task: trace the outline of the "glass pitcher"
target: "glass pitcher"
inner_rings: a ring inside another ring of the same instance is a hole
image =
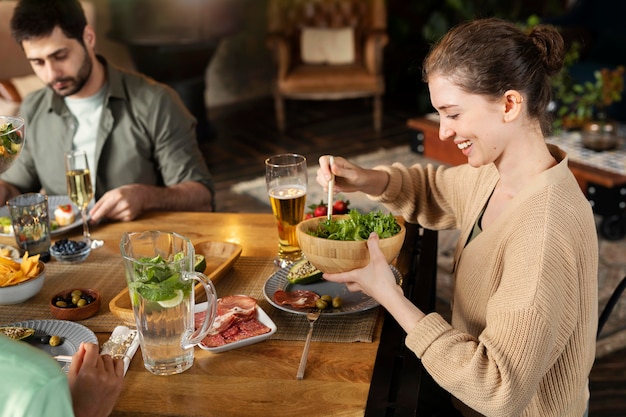
[[[176,233],[155,231],[124,233],[120,243],[120,248],[124,263],[125,271],[145,367],[151,372],[158,375],[169,375],[183,372],[192,366],[194,357],[194,346],[206,336],[215,318],[217,299],[215,288],[209,279],[202,273],[194,272],[194,248],[190,240]],[[194,285],[198,281],[204,286],[207,297],[207,305],[206,318],[199,330],[195,332],[194,313]]]

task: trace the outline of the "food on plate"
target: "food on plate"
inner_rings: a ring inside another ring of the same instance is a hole
[[[67,204],[63,205],[58,205],[54,212],[55,220],[60,227],[66,226],[72,224],[75,220],[75,215],[71,204]]]
[[[11,234],[13,233],[12,224],[11,218],[7,216],[3,216],[1,217],[0,218],[0,232],[4,234]]]
[[[380,211],[366,214],[362,214],[353,209],[346,218],[325,220],[320,222],[317,229],[306,232],[312,236],[334,240],[354,241],[367,240],[372,232],[376,232],[381,239],[393,236],[400,232],[401,228],[393,214],[384,214]]]
[[[218,299],[217,304],[217,315],[207,335],[202,341],[202,345],[211,348],[222,346],[231,343],[270,332],[270,328],[266,326],[258,320],[257,303],[256,299],[243,295],[232,295]],[[207,313],[203,311],[195,314],[195,324],[198,329],[201,326]]]
[[[35,333],[35,330],[30,328],[22,327],[14,326],[16,327],[0,327],[0,334],[3,334],[8,337],[15,340],[22,340],[27,338],[31,336]]]
[[[302,285],[311,283],[316,282],[322,279],[323,273],[314,266],[308,260],[304,259],[295,263],[290,269],[286,277],[288,281],[292,284],[300,284]]]
[[[87,242],[83,241],[76,241],[65,238],[62,239],[58,240],[52,245],[53,252],[54,251],[62,256],[66,256],[76,254],[84,250],[87,246]]]
[[[0,256],[11,259],[16,259],[20,257],[19,254],[19,250],[13,246],[0,244]]]
[[[23,327],[15,326],[11,326],[9,327],[0,327],[0,334],[3,334],[8,337],[15,340],[25,340],[47,344],[54,347],[59,345],[63,343],[63,339],[59,336],[55,335],[49,336],[51,335],[35,336],[33,339],[33,335],[36,333],[35,329]]]
[[[0,257],[0,287],[12,285],[19,283],[38,276],[40,272],[39,261],[40,256],[39,254],[31,256],[26,252],[20,263],[8,258]]]
[[[207,265],[206,263],[206,259],[203,255],[199,254],[195,254],[194,257],[194,271],[197,272],[204,273],[205,270]]]
[[[325,294],[320,297],[316,302],[315,307],[320,310],[324,310],[332,308],[336,309],[342,307],[343,301],[341,297],[337,296],[333,298],[331,295]]]
[[[72,291],[65,297],[58,295],[54,301],[54,305],[60,308],[80,308],[92,303],[95,299],[92,295],[84,293],[81,290],[77,289]]]
[[[295,308],[316,308],[316,303],[320,296],[314,292],[306,290],[301,290],[285,291],[280,289],[275,292],[273,297],[275,302],[280,305],[289,305]]]
[[[62,343],[62,338],[56,335],[52,335],[49,340],[49,345],[53,347],[58,346]]]

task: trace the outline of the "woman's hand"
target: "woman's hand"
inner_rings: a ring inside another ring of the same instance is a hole
[[[324,274],[324,278],[329,281],[345,283],[350,291],[362,291],[375,299],[383,305],[388,300],[396,299],[403,296],[401,287],[397,285],[395,277],[388,264],[384,255],[380,249],[379,244],[379,236],[375,233],[371,233],[367,242],[370,258],[370,262],[366,267],[343,273],[329,274]]]
[[[319,158],[319,167],[317,174],[316,181],[327,191],[329,182],[331,178],[331,171],[335,176],[335,181],[334,190],[336,193],[343,192],[353,192],[360,191],[370,195],[376,196],[383,193],[389,180],[387,172],[362,168],[352,163],[341,157],[333,157],[334,161],[330,167],[330,155],[324,155]]]
[[[375,232],[369,236],[368,243],[370,262],[366,267],[343,273],[331,274],[323,274],[324,278],[329,281],[344,283],[350,291],[362,291],[376,300],[389,312],[407,333],[426,315],[404,296],[402,288],[396,283],[396,279],[379,246],[379,237]]]
[[[68,380],[75,416],[104,417],[110,415],[122,390],[124,375],[124,362],[120,359],[114,359],[109,355],[100,355],[98,345],[91,343],[82,343],[73,357],[68,373]]]

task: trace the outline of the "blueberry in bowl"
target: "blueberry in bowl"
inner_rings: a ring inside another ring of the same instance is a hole
[[[51,255],[59,262],[74,263],[79,263],[84,261],[89,255],[91,248],[87,242],[82,240],[76,241],[65,238],[56,241],[50,248]]]

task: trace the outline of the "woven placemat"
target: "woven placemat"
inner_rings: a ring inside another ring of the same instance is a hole
[[[267,313],[277,326],[277,331],[272,335],[272,339],[291,340],[305,340],[309,325],[304,315],[290,313],[278,309],[268,303],[263,294],[263,287],[268,278],[278,270],[271,259],[254,257],[241,257],[230,272],[215,285],[219,297],[235,294],[244,294],[257,299],[261,308]],[[322,316],[316,321],[312,340],[328,342],[372,342],[380,308],[375,308],[367,311],[344,315]]]
[[[37,320],[54,319],[49,308],[49,303],[52,296],[63,290],[75,288],[91,288],[97,290],[101,296],[101,305],[97,314],[90,318],[76,322],[84,325],[95,332],[112,332],[116,326],[123,324],[122,320],[110,312],[109,303],[120,291],[126,287],[126,283],[121,256],[113,257],[104,250],[97,249],[92,251],[89,257],[82,263],[76,264],[60,263],[53,260],[47,263],[45,267],[46,279],[40,292],[32,298],[20,304],[12,305],[0,305],[0,324],[5,324],[28,320]]]
[[[109,302],[126,287],[126,282],[121,257],[112,257],[104,251],[94,250],[85,262],[78,264],[67,264],[51,261],[46,264],[46,278],[43,288],[36,296],[21,304],[0,306],[0,325],[19,321],[53,319],[49,309],[49,300],[55,293],[72,288],[93,288],[101,293],[101,305],[98,313],[93,317],[77,322],[96,332],[112,332],[116,326],[124,324],[122,320],[109,311]],[[263,287],[267,279],[278,270],[271,259],[256,257],[241,257],[227,273],[216,284],[218,295],[245,294],[257,299],[261,308],[268,314],[277,326],[277,332],[271,337],[275,339],[290,340],[304,340],[308,330],[308,322],[304,315],[292,314],[277,309],[267,302],[263,294]],[[371,342],[376,324],[379,308],[364,312],[339,316],[322,316],[316,323],[312,340],[335,342]]]

